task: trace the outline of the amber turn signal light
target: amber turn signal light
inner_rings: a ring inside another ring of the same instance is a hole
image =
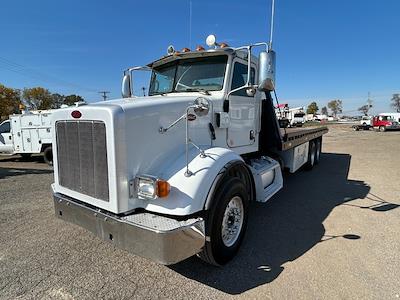
[[[170,191],[170,185],[167,181],[161,180],[157,180],[157,196],[161,198],[164,197],[168,196]]]
[[[200,45],[199,44],[196,48],[196,51],[203,51],[206,49]]]

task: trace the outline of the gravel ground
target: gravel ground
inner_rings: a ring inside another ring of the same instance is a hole
[[[332,126],[324,139],[322,161],[314,170],[285,175],[285,187],[267,204],[254,203],[251,208],[249,226],[244,243],[237,257],[222,269],[206,265],[195,257],[170,267],[162,266],[119,250],[78,227],[54,218],[50,185],[53,180],[52,169],[44,164],[38,156],[27,162],[13,157],[0,158],[0,299],[119,299],[126,298],[221,299],[225,298],[276,299],[343,299],[347,298],[368,299],[399,299],[400,291],[400,183],[400,132],[380,132],[366,131],[354,132],[344,126]]]

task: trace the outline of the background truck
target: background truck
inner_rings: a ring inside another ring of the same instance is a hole
[[[355,131],[364,130],[370,130],[368,129],[373,128],[372,123],[373,116],[362,116],[362,117],[359,124],[353,125],[352,127]]]
[[[51,117],[52,111],[31,111],[23,114],[15,115],[11,115],[8,120],[5,121],[0,124],[0,154],[19,154],[23,157],[29,157],[33,154],[38,153],[43,153],[45,163],[52,164],[52,144],[51,121]]]
[[[382,132],[384,132],[388,130],[396,130],[400,129],[400,124],[396,121],[395,120],[393,116],[389,115],[377,115],[379,116],[374,116],[372,121],[372,125],[374,129],[374,130],[378,130]]]
[[[306,120],[305,116],[304,107],[301,107],[289,108],[288,104],[281,104],[276,106],[275,112],[278,119],[278,121],[281,125],[281,127],[302,127]]]
[[[320,161],[322,135],[328,131],[326,127],[308,128],[279,128],[271,93],[275,87],[275,53],[271,47],[272,43],[261,43],[235,48],[217,42],[214,35],[207,37],[208,51],[199,46],[194,52],[186,48],[179,52],[168,46],[168,54],[146,66],[129,68],[124,73],[122,84],[123,99],[109,101],[55,111],[53,120],[54,181],[52,185],[56,215],[62,219],[76,224],[128,251],[164,264],[173,264],[196,254],[210,264],[223,265],[233,258],[238,250],[246,230],[250,204],[255,201],[265,202],[283,187],[282,169],[293,173],[303,167],[310,169]],[[152,71],[147,97],[133,97],[133,73],[141,70]],[[258,56],[253,55],[254,48],[261,48]]]

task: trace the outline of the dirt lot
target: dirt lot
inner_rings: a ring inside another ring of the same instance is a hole
[[[361,299],[400,299],[400,183],[400,132],[354,132],[343,126],[334,126],[324,138],[322,161],[314,170],[285,175],[285,187],[268,204],[252,204],[248,232],[242,248],[236,259],[223,268],[210,267],[194,257],[171,267],[162,266],[114,248],[111,244],[103,242],[80,228],[54,218],[50,188],[53,179],[52,170],[37,158],[25,163],[16,158],[0,158],[0,299],[53,298],[57,299],[144,298],[203,299],[207,298],[310,299],[354,298]]]

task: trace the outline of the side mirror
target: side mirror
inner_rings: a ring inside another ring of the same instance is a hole
[[[208,114],[210,105],[209,101],[206,98],[202,97],[198,97],[194,102],[194,111],[196,115],[200,117]]]
[[[131,84],[131,78],[129,72],[125,74],[122,81],[122,96],[123,98],[127,98],[132,97]]]
[[[262,91],[273,91],[275,88],[275,67],[276,55],[274,51],[271,50],[267,52],[265,51],[260,52],[259,57],[259,72],[258,85],[258,89]]]

